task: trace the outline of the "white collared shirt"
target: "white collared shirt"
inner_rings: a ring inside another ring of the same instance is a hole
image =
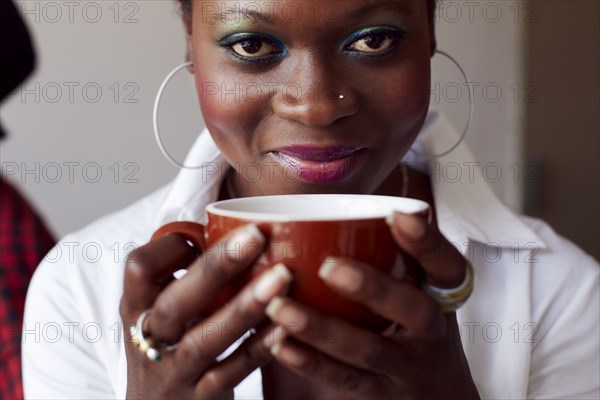
[[[600,269],[597,262],[541,221],[517,215],[508,209],[495,197],[478,169],[474,168],[468,178],[458,180],[432,179],[436,212],[441,231],[475,266],[475,289],[470,299],[457,313],[463,346],[475,382],[482,398],[505,399],[541,398],[600,399]],[[28,293],[23,331],[23,371],[25,398],[124,398],[126,394],[127,368],[118,305],[123,291],[124,261],[129,250],[148,242],[152,233],[164,223],[177,220],[204,221],[204,206],[215,200],[228,165],[206,130],[199,136],[184,164],[204,168],[181,170],[174,182],[121,211],[111,214],[64,238],[46,258],[36,271]],[[431,111],[415,147],[425,156],[440,153],[456,142],[459,135],[441,115]],[[262,399],[261,377],[258,369],[235,389],[236,398]],[[435,162],[474,163],[474,158],[462,143],[451,153]],[[421,158],[410,152],[403,162],[419,163]]]

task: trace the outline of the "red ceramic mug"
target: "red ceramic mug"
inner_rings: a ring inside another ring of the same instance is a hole
[[[429,205],[419,200],[398,197],[365,195],[288,195],[241,198],[211,203],[206,209],[208,220],[206,226],[193,222],[176,222],[165,225],[155,232],[152,239],[168,234],[178,234],[191,241],[200,253],[208,251],[224,251],[218,246],[211,246],[233,229],[251,223],[255,223],[267,238],[266,250],[254,265],[228,285],[206,311],[211,312],[226,303],[246,284],[263,270],[282,261],[295,276],[288,296],[302,303],[368,328],[378,330],[386,327],[386,321],[375,315],[366,307],[346,299],[328,287],[318,276],[318,271],[325,258],[329,256],[349,257],[366,263],[387,273],[401,274],[404,270],[412,276],[415,270],[414,261],[400,251],[391,234],[386,218],[395,210],[407,213],[425,212]]]

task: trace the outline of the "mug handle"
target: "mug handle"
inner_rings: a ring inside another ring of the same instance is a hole
[[[207,243],[205,235],[205,227],[201,224],[193,222],[181,221],[173,222],[164,225],[154,232],[150,240],[151,241],[169,234],[176,234],[191,242],[199,255],[207,249]]]
[[[205,226],[195,222],[179,221],[169,223],[161,227],[155,231],[150,240],[151,241],[170,234],[176,234],[191,242],[199,256],[208,249],[207,239],[205,235]],[[235,280],[224,287],[204,310],[203,317],[211,314],[226,304],[243,286],[243,280]]]

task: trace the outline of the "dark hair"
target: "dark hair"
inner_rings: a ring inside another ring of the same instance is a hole
[[[191,14],[192,8],[192,0],[177,0],[180,4],[182,13],[189,15]]]
[[[15,5],[12,0],[0,0],[0,37],[10,38],[2,42],[2,50],[3,58],[0,67],[0,103],[27,78],[34,68],[35,64],[35,58],[30,36],[24,23]],[[0,139],[5,135],[0,126]]]

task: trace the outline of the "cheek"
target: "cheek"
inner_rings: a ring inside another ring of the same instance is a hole
[[[197,95],[204,121],[211,131],[216,130],[230,134],[234,133],[239,135],[245,132],[251,132],[253,126],[256,122],[256,102],[248,102],[246,92],[248,91],[239,74],[226,68],[221,55],[213,46],[207,45],[211,41],[198,39],[194,49],[194,64],[200,67],[194,70]]]
[[[253,135],[261,114],[256,103],[247,101],[245,96],[244,85],[236,81],[232,74],[220,71],[215,73],[208,73],[196,72],[195,78],[198,99],[204,121],[218,146],[227,153],[233,150],[239,153],[252,143]]]
[[[235,67],[234,63],[218,46],[214,45],[213,29],[210,25],[199,22],[194,24],[193,41],[193,57],[195,67],[194,74],[197,97],[206,126],[214,133],[218,131],[228,135],[235,135],[239,138],[252,135],[261,120],[265,115],[265,106],[270,104],[269,97],[270,92],[260,83],[259,78],[247,73],[242,73]],[[194,18],[199,21],[204,21],[201,13]],[[194,11],[201,9],[195,6]]]
[[[208,74],[196,73],[196,88],[199,102],[204,120],[207,125],[214,126],[221,130],[229,131],[238,129],[244,125],[243,119],[245,109],[239,100],[238,92],[235,84],[228,82],[225,77],[218,74]]]
[[[430,89],[430,62],[429,55],[424,52],[415,57],[407,58],[405,62],[389,69],[386,74],[381,74],[382,78],[369,94],[370,113],[373,117],[369,119],[382,134],[379,139],[379,147],[388,149],[392,157],[396,157],[398,153],[406,151],[412,144],[418,135],[424,122],[429,107]]]
[[[430,39],[426,21],[412,31],[412,39],[408,42],[408,46],[403,51],[400,63],[389,71],[391,78],[387,81],[395,84],[382,85],[386,101],[382,104],[389,116],[399,124],[410,130],[417,124],[421,123],[429,108],[431,71]]]
[[[420,57],[420,60],[415,60],[405,67],[396,75],[395,80],[398,84],[387,88],[387,98],[391,100],[386,103],[389,112],[397,115],[399,120],[409,122],[407,119],[411,116],[417,117],[424,113],[429,108],[430,86],[430,67],[429,58]]]
[[[237,134],[240,130],[240,120],[235,118],[231,118],[231,114],[235,112],[235,103],[229,104],[222,100],[221,95],[221,88],[220,81],[213,75],[205,75],[195,70],[196,90],[199,104],[204,122],[217,146],[220,148],[224,155],[228,160],[237,159],[239,153],[243,152],[242,140],[235,140]]]
[[[377,131],[388,133],[380,136],[381,144],[397,151],[409,148],[421,129],[429,107],[430,78],[428,73],[420,69],[416,72],[409,70],[395,75],[394,80],[397,84],[384,86],[378,93],[378,100],[371,101],[375,108],[371,114],[377,118],[370,118],[371,123],[377,124]]]

